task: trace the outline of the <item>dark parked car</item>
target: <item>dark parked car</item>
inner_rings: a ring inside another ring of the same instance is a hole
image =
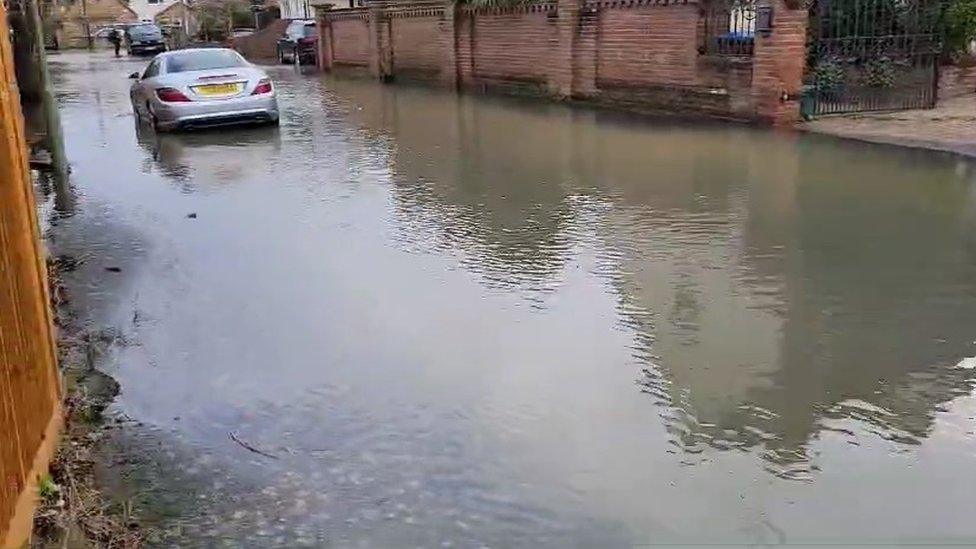
[[[291,22],[285,30],[285,35],[278,41],[277,50],[279,62],[284,63],[294,63],[297,57],[300,63],[314,64],[316,58],[317,44],[317,30],[314,20],[296,20]]]
[[[158,53],[166,51],[166,47],[163,34],[160,28],[156,25],[152,23],[142,23],[127,27],[125,31],[125,45],[129,55],[138,54]]]

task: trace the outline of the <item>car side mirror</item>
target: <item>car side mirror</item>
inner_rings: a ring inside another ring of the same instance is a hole
[[[139,72],[132,72],[128,77],[129,79],[133,79],[137,80],[140,79],[140,75]]]

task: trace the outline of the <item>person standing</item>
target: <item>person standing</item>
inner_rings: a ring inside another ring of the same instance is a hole
[[[116,28],[109,35],[109,41],[113,44],[115,56],[118,57],[120,56],[120,49],[122,40],[122,36],[120,30]]]

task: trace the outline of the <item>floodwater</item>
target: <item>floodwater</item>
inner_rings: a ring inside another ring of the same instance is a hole
[[[81,318],[114,334],[117,343],[100,365],[123,386],[113,412],[132,420],[112,436],[101,471],[107,485],[151,525],[154,546],[609,547],[664,543],[976,543],[976,397],[976,166],[952,156],[728,125],[684,125],[565,106],[330,78],[273,66],[283,110],[282,127],[157,136],[134,123],[127,100],[128,75],[140,62],[72,52],[52,59],[73,170],[70,190],[48,199],[54,249],[86,258],[67,281]]]

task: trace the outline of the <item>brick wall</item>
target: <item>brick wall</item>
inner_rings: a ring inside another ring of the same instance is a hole
[[[503,10],[494,10],[476,14],[472,21],[467,38],[472,43],[470,77],[465,83],[476,84],[516,84],[520,82],[542,84],[546,82],[549,57],[551,26],[547,20],[547,14],[537,10],[531,11],[527,6]]]
[[[332,22],[331,27],[331,41],[334,63],[342,65],[365,66],[369,65],[370,50],[368,24],[365,11],[343,17]],[[321,30],[319,35],[323,36]]]
[[[435,79],[439,77],[443,62],[442,57],[441,30],[439,24],[439,17],[433,16],[404,16],[391,19],[392,35],[393,65],[394,73],[400,76],[410,76]]]
[[[949,99],[966,95],[976,94],[976,66],[963,66],[948,65],[939,67],[938,96],[939,100]]]
[[[278,19],[262,29],[250,35],[232,39],[231,46],[251,61],[265,61],[277,59],[277,41],[284,36],[284,32],[290,21]]]
[[[635,7],[612,3],[596,13],[590,25],[594,25],[596,58],[594,65],[595,85],[587,96],[597,102],[622,106],[632,109],[688,115],[698,114],[724,118],[749,118],[753,115],[752,84],[752,60],[748,57],[705,56],[698,53],[700,21],[700,10],[698,4],[647,5]]]
[[[797,98],[803,73],[806,9],[789,9],[783,0],[759,0],[774,3],[774,30],[770,36],[756,37],[755,55],[738,57],[699,54],[703,13],[697,0],[540,0],[514,7],[473,9],[435,0],[415,0],[410,3],[371,3],[365,8],[319,11],[320,35],[331,37],[319,53],[326,71],[354,56],[358,64],[368,64],[373,75],[386,80],[418,76],[453,87],[569,98],[637,110],[753,120],[777,124],[798,120]],[[352,16],[360,22],[353,32]]]
[[[699,17],[697,4],[643,6],[636,8],[608,8],[601,11],[597,22],[599,35],[597,82],[614,82],[687,85],[695,85],[698,81],[696,68],[697,52],[696,28]]]

